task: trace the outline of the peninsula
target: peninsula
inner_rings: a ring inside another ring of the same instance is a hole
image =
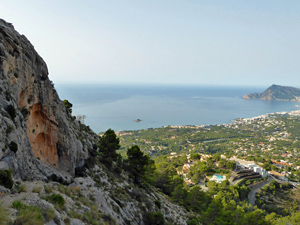
[[[300,100],[300,89],[293,87],[285,86],[281,86],[273,84],[273,85],[266,89],[264,92],[260,93],[254,93],[246,95],[244,95],[243,99],[255,99],[268,100],[287,101],[295,101],[299,102]]]

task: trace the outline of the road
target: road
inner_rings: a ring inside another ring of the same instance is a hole
[[[232,138],[227,138],[215,139],[211,139],[202,141],[202,143],[212,142],[221,141],[233,139],[238,138],[236,137],[230,137]],[[257,138],[255,137],[249,136],[251,137],[241,137],[244,138]]]
[[[249,202],[252,206],[253,207],[255,203],[255,196],[256,192],[266,185],[270,183],[271,181],[272,179],[273,181],[273,177],[269,177],[268,180],[262,182],[253,186],[248,196]]]

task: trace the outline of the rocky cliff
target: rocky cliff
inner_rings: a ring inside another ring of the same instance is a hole
[[[46,179],[52,176],[62,179],[69,182],[75,172],[75,168],[83,164],[83,160],[88,157],[88,149],[93,147],[90,141],[85,141],[85,146],[78,140],[81,132],[79,122],[72,122],[72,118],[61,101],[52,83],[49,79],[47,65],[35,50],[33,45],[28,41],[26,37],[15,31],[12,25],[0,19],[0,133],[0,169],[7,168],[12,168],[16,176],[25,179]]]
[[[117,174],[110,171],[100,163],[90,164],[92,156],[97,152],[99,144],[99,137],[88,127],[75,120],[60,99],[52,83],[48,77],[48,70],[46,64],[25,36],[15,31],[13,25],[0,19],[0,215],[0,224],[32,224],[35,220],[34,224],[118,224],[144,224],[147,215],[162,215],[171,224],[186,224],[188,214],[179,206],[172,203],[163,195],[151,187],[147,188],[138,186],[133,183],[125,171],[121,171]],[[9,168],[13,173],[13,183],[9,177]],[[24,209],[29,216],[25,219]],[[84,174],[85,178],[74,175]]]
[[[300,101],[300,89],[292,87],[286,86],[281,86],[273,84],[273,85],[266,89],[264,92],[260,93],[255,93],[249,94],[244,96],[244,99],[255,99],[268,100],[287,101]]]

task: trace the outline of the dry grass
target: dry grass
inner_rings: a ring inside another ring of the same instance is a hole
[[[9,224],[10,220],[11,222],[9,215],[9,213],[7,209],[1,205],[1,202],[0,204],[0,223],[1,225],[5,225]]]

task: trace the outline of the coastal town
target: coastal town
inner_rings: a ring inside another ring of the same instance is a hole
[[[251,118],[241,118],[234,120],[231,124],[211,125],[185,126],[168,126],[161,128],[152,129],[137,131],[121,132],[118,134],[122,143],[125,148],[127,142],[138,144],[143,150],[154,158],[164,156],[170,159],[178,157],[184,158],[182,165],[178,165],[177,169],[177,173],[184,177],[185,182],[189,185],[194,185],[190,171],[197,163],[212,161],[211,169],[202,174],[201,179],[195,179],[205,189],[208,181],[222,182],[227,179],[232,184],[243,183],[251,178],[260,179],[265,179],[271,176],[280,181],[290,181],[297,186],[300,176],[300,165],[299,160],[300,144],[298,134],[300,130],[300,110],[296,111],[288,112],[273,113]],[[235,167],[229,170],[224,171],[218,160],[212,160],[214,155],[218,155],[221,160],[234,162]],[[199,154],[198,158],[191,159],[191,155]],[[245,169],[243,176],[237,172]],[[214,173],[214,168],[218,168],[217,173]]]

